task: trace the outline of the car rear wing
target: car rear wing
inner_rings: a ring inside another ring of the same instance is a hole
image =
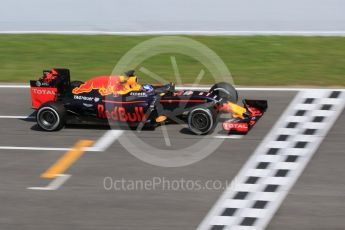
[[[43,76],[37,80],[30,80],[30,85],[32,104],[32,108],[36,109],[46,102],[51,101],[57,101],[58,97],[65,94],[68,88],[70,88],[70,73],[68,69],[54,69],[50,70],[43,70]]]

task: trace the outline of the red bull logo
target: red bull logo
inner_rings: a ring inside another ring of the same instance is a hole
[[[78,94],[91,92],[93,90],[98,90],[99,93],[103,96],[109,95],[112,94],[126,94],[132,91],[137,91],[141,89],[141,84],[140,86],[137,82],[137,78],[135,76],[129,77],[128,78],[123,76],[100,76],[94,78],[75,88],[72,91],[73,94]]]
[[[127,112],[125,108],[121,107],[115,106],[112,111],[108,111],[103,104],[99,104],[97,107],[98,113],[98,117],[106,119],[104,118],[110,119],[116,121],[120,121],[127,122],[125,121],[134,122],[140,122],[144,120],[146,120],[146,118],[143,107],[137,107],[137,105],[134,109],[134,112]]]
[[[234,103],[230,102],[227,102],[217,107],[220,112],[227,113],[232,113],[233,117],[244,118],[243,115],[247,110],[244,108]]]

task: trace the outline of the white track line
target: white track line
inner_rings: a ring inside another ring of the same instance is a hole
[[[33,119],[36,117],[32,116],[14,116],[6,115],[2,115],[1,114],[0,119]]]
[[[70,148],[63,148],[47,147],[27,147],[11,146],[0,146],[0,150],[25,150],[42,151],[68,151],[72,149]]]
[[[215,135],[217,136],[213,136],[213,138],[224,139],[240,139],[244,137],[244,135]]]
[[[94,152],[100,152],[104,151],[115,141],[125,132],[121,130],[109,130],[101,137],[98,140],[92,147],[85,148],[85,151]],[[73,148],[66,148],[46,147],[30,147],[10,146],[0,146],[0,150],[23,150],[44,151],[68,151],[72,149]]]
[[[85,151],[103,151],[107,149],[111,144],[123,134],[123,130],[109,130],[100,138],[98,140],[92,147],[86,148],[85,147]],[[65,174],[59,174],[50,184],[44,187],[29,187],[26,189],[34,190],[49,191],[53,190],[57,190],[63,184],[71,177],[71,175]],[[42,148],[38,148],[26,147],[26,149],[44,150]],[[13,147],[10,148],[13,149],[18,149],[18,146],[17,148]],[[72,149],[65,149],[66,151]],[[51,150],[57,150],[55,149],[48,149]],[[47,147],[46,150],[48,150]]]
[[[115,141],[125,132],[122,130],[109,130],[100,138],[98,140],[92,147],[86,148],[85,152],[86,151],[104,151]]]
[[[109,31],[42,31],[36,30],[38,31],[0,31],[0,34],[50,34],[73,35],[133,35],[131,36],[140,35],[225,35],[242,36],[265,35],[276,35],[297,36],[295,35],[304,36],[345,36],[345,31],[284,31],[271,31],[267,30],[263,31],[206,31],[177,31],[179,30],[173,31],[123,31],[119,32]]]
[[[240,86],[235,88],[240,91],[301,91],[310,90],[323,89],[321,88],[308,88],[288,87],[242,87]],[[190,86],[176,86],[177,91],[178,90],[208,90],[212,87],[210,86],[202,86],[198,87]],[[5,84],[1,85],[0,83],[0,88],[14,88],[23,89],[30,88],[30,86],[28,85],[15,85]],[[330,88],[331,90],[344,91],[345,91],[345,88]]]
[[[279,119],[271,130],[242,168],[231,184],[224,192],[199,226],[197,230],[224,229],[222,230],[235,229],[254,229],[256,230],[265,229],[268,224],[290,190],[297,180],[334,123],[345,107],[345,92],[329,90],[311,90],[298,93],[287,109]]]
[[[30,88],[30,85],[13,85],[7,84],[9,85],[6,84],[2,84],[4,85],[0,85],[0,88],[16,88],[21,89],[26,88]]]
[[[108,130],[103,136],[99,138],[95,144],[91,147],[89,147],[85,148],[85,151],[94,152],[102,152],[109,148],[111,144],[117,140],[124,132],[123,130]],[[24,147],[16,146],[0,146],[0,150],[28,150],[37,151],[68,151],[72,149],[70,148],[48,147],[28,147],[22,146]],[[240,139],[244,137],[244,135],[215,135],[217,136],[213,136],[213,138],[224,139]]]
[[[92,147],[85,148],[85,151],[95,152],[99,152],[104,151],[116,140],[122,135],[124,131],[120,130],[109,130],[101,137],[98,140]],[[19,150],[48,151],[68,151],[72,149],[73,148],[66,148],[46,147],[29,147],[9,146],[0,146],[0,150]]]
[[[241,91],[297,91],[295,92],[301,91],[314,90],[323,89],[321,88],[305,88],[283,87],[236,87],[236,90]],[[208,90],[212,87],[210,86],[195,87],[181,86],[176,86],[176,89],[181,90]],[[331,88],[331,90],[344,91],[345,91],[345,88]]]
[[[44,187],[29,187],[26,189],[35,190],[41,190],[46,191],[57,190],[63,184],[71,177],[71,175],[65,174],[59,174],[54,180],[50,182],[50,184]]]

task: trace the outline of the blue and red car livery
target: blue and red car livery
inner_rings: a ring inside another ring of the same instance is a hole
[[[245,133],[250,130],[267,109],[267,100],[243,100],[243,106],[237,105],[238,95],[234,87],[224,82],[215,84],[209,91],[191,90],[176,90],[174,84],[170,83],[165,85],[140,84],[133,71],[128,71],[125,75],[113,76],[101,76],[95,77],[85,82],[77,81],[70,81],[70,71],[66,69],[60,69],[56,68],[49,71],[43,71],[43,75],[40,79],[30,81],[32,101],[32,106],[36,111],[36,117],[38,126],[47,131],[55,131],[63,128],[65,124],[74,122],[89,123],[102,123],[121,126],[126,125],[133,127],[155,127],[163,123],[187,123],[191,131],[196,134],[206,134],[213,131],[220,119],[220,114],[228,114],[229,118],[221,122],[225,131]]]

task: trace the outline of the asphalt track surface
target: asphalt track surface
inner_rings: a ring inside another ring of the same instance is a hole
[[[223,190],[182,191],[164,190],[117,191],[104,189],[104,178],[136,180],[149,180],[154,177],[205,181],[210,180],[231,181],[282,113],[294,96],[296,92],[259,91],[255,92],[243,91],[240,97],[268,99],[269,103],[269,110],[250,133],[241,139],[225,139],[221,146],[210,156],[194,164],[185,167],[169,168],[154,166],[143,162],[132,155],[116,141],[105,152],[87,152],[64,173],[72,175],[59,189],[51,191],[40,191],[26,189],[32,186],[46,186],[51,181],[40,177],[42,173],[59,159],[66,151],[0,150],[0,229],[151,229],[195,229],[205,216],[221,194]],[[287,197],[269,225],[267,229],[344,229],[345,197],[344,141],[345,117],[342,114]],[[106,131],[102,128],[90,129],[71,126],[58,132],[50,133],[37,130],[34,122],[17,119],[0,119],[0,146],[25,146],[70,148],[80,139],[98,140]],[[138,136],[147,143],[163,149],[169,148],[176,149],[197,141],[200,137],[191,135],[182,131],[183,127],[179,125],[168,125],[167,128],[172,146],[167,148],[160,129],[141,132]],[[11,89],[1,88],[0,93],[0,115],[31,115],[29,89]],[[127,135],[125,130],[123,136]]]

